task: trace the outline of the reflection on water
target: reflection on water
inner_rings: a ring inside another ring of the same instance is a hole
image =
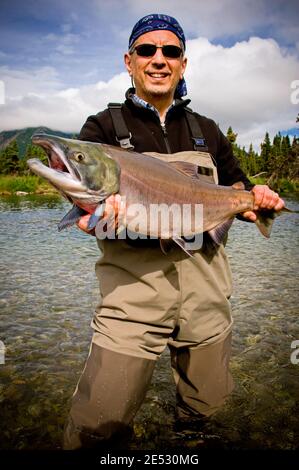
[[[55,226],[70,207],[56,196],[31,196],[25,198],[18,197],[0,198],[0,307],[1,323],[0,338],[5,344],[5,364],[0,364],[0,418],[1,422],[0,443],[2,449],[59,448],[63,425],[71,396],[87,355],[91,334],[90,323],[98,297],[98,289],[93,267],[99,255],[95,239],[74,228],[60,234]],[[208,437],[212,446],[242,448],[295,448],[298,444],[299,412],[298,408],[299,366],[290,363],[291,342],[299,338],[298,293],[298,215],[284,215],[276,220],[271,240],[263,239],[253,224],[235,222],[231,230],[227,249],[234,275],[234,295],[232,300],[235,323],[231,366],[236,385],[233,395],[207,426]],[[135,422],[136,439],[131,448],[194,447],[201,444],[198,439],[183,437],[173,431],[175,392],[169,365],[169,355],[166,351],[157,365],[151,388]],[[288,200],[288,207],[298,207],[298,200]]]

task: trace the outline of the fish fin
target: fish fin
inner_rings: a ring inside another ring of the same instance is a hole
[[[83,209],[75,205],[73,205],[71,209],[61,220],[58,225],[58,230],[59,232],[71,226],[77,222],[82,216],[87,214],[87,212]]]
[[[191,177],[195,179],[199,179],[197,169],[199,167],[195,164],[189,162],[177,161],[173,161],[168,163],[173,166],[176,170],[182,173],[187,176]]]
[[[171,240],[169,239],[159,239],[161,251],[166,255],[167,255],[171,247]]]
[[[293,210],[286,208],[288,207],[283,207],[277,214],[277,215],[281,215],[282,212],[293,213],[297,213],[298,215],[299,211],[297,210]]]
[[[94,229],[100,218],[103,216],[105,208],[105,203],[103,202],[99,204],[98,205],[93,214],[92,213],[89,219],[87,228],[90,230]]]
[[[174,238],[173,240],[188,256],[193,257],[194,257],[193,251],[191,250],[186,249],[185,244],[186,246],[186,241],[181,238]]]
[[[258,228],[264,237],[265,236],[266,238],[270,238],[270,236],[274,220],[279,214],[278,212],[264,210],[266,211],[256,211],[255,213],[257,217],[255,223]]]
[[[165,244],[163,239],[160,239],[159,241],[161,250],[165,256],[166,254],[167,256],[167,252],[165,248]]]
[[[240,190],[244,190],[245,188],[245,186],[243,182],[241,181],[239,181],[235,183],[232,186],[232,188]]]
[[[219,245],[224,241],[227,234],[234,220],[234,217],[232,217],[222,222],[212,229],[208,231],[209,234],[213,241],[218,245]]]
[[[257,218],[255,222],[255,223],[260,231],[266,238],[270,238],[270,236],[273,224],[275,218],[279,216],[284,212],[289,213],[299,213],[299,211],[295,211],[284,207],[279,211],[269,210],[265,210],[255,211]]]

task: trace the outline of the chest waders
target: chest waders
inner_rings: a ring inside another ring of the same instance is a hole
[[[168,345],[171,355],[171,365],[176,386],[176,416],[180,421],[204,418],[213,414],[222,404],[233,388],[233,384],[229,369],[232,320],[229,300],[232,290],[230,269],[223,245],[216,247],[208,239],[192,259],[173,243],[166,255],[162,253],[159,244],[136,246],[126,240],[102,240],[97,242],[103,254],[96,264],[96,273],[100,284],[101,301],[95,312],[92,324],[94,332],[88,358],[72,399],[72,404],[64,435],[64,449],[107,445],[107,441],[118,441],[118,447],[126,446],[126,438],[130,437],[133,418],[144,400],[156,362]],[[195,149],[174,154],[149,154],[165,161],[188,161],[197,165],[199,173],[209,180],[218,183],[217,171],[213,159],[209,153],[195,116],[187,109],[186,114]],[[117,139],[126,148],[132,148],[131,135],[119,116],[120,106],[116,114],[112,113]]]

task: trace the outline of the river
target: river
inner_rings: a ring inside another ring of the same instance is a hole
[[[98,286],[94,271],[94,265],[99,255],[95,239],[74,228],[58,234],[56,225],[69,208],[69,204],[54,196],[0,197],[0,339],[5,346],[5,355],[0,356],[0,449],[61,449],[61,435],[70,400],[87,355],[92,332],[90,324],[98,298]],[[230,231],[227,249],[233,271],[234,289],[232,300],[234,321],[233,350],[231,367],[236,385],[232,396],[207,426],[206,439],[211,447],[247,449],[293,449],[299,446],[299,366],[296,362],[299,356],[291,346],[294,341],[299,340],[298,289],[298,252],[299,216],[286,214],[276,219],[270,240],[263,239],[253,224],[236,221]],[[169,354],[167,350],[158,361],[150,389],[134,423],[136,436],[131,445],[131,449],[192,448],[202,445],[200,436],[182,435],[173,431],[175,397],[175,390],[169,366]],[[298,208],[299,198],[286,197],[289,208]]]

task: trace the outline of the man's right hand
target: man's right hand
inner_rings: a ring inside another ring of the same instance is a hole
[[[87,214],[87,215],[82,216],[77,223],[77,226],[86,233],[91,235],[95,236],[95,229],[88,230],[88,223],[91,216],[91,214]]]
[[[105,200],[105,209],[101,219],[105,219],[107,226],[108,231],[116,231],[118,227],[118,222],[122,223],[123,220],[125,220],[126,209],[122,202],[122,197],[118,194],[113,194]],[[95,236],[95,228],[88,230],[88,223],[91,216],[92,215],[88,214],[81,217],[77,223],[77,226],[86,233]]]

